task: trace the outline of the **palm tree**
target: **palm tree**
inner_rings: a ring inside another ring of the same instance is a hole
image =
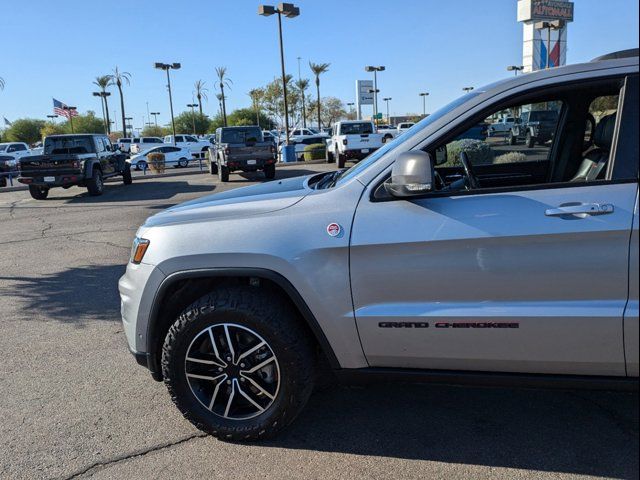
[[[305,96],[305,92],[309,85],[309,79],[300,79],[296,82],[296,86],[300,92],[301,95],[302,109],[303,127],[307,128],[306,127],[306,113]]]
[[[218,101],[219,107],[219,115],[223,114],[222,113],[222,94],[218,93],[217,92],[216,97]]]
[[[110,76],[108,75],[97,76],[93,84],[98,86],[103,94],[107,91],[107,89],[110,84]],[[101,98],[104,103],[104,110],[106,114],[106,123],[107,133],[111,134],[110,127],[111,129],[107,97],[105,94]]]
[[[262,98],[264,94],[264,90],[261,88],[256,88],[249,91],[248,94],[252,100],[253,105],[256,112],[257,125],[260,126],[260,105]]]
[[[121,72],[117,66],[116,66],[112,74],[108,76],[110,80],[109,85],[113,85],[117,86],[119,92],[120,98],[122,119],[123,131],[123,137],[127,137],[126,126],[125,112],[123,94],[122,87],[125,82],[128,86],[130,84],[130,80],[131,74],[127,72]]]
[[[208,100],[207,93],[208,89],[204,88],[205,82],[199,79],[194,85],[196,98],[198,99],[199,111],[201,117],[203,116],[202,99]]]
[[[223,122],[225,127],[227,126],[226,105],[226,101],[224,93],[224,88],[225,86],[230,89],[232,81],[226,77],[227,68],[223,66],[215,68],[216,74],[218,78],[219,85],[221,92],[222,112],[223,118]]]
[[[320,75],[328,71],[330,63],[315,64],[316,63],[308,62],[311,70],[315,76],[315,82],[317,89],[317,108],[318,124],[318,128],[321,129],[322,128],[321,119],[321,108],[320,85]]]

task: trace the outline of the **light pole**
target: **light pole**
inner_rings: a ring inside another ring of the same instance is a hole
[[[280,3],[277,8],[269,5],[260,5],[258,8],[258,14],[262,16],[270,16],[274,14],[278,14],[279,40],[283,89],[285,120],[286,143],[288,144],[289,138],[289,121],[287,97],[286,75],[285,70],[284,54],[282,32],[282,27],[281,16],[284,15],[288,18],[296,18],[300,13],[300,9],[294,5],[289,3]]]
[[[464,93],[468,93],[471,92],[474,88],[473,86],[469,86],[467,87],[463,87],[462,90],[466,92]]]
[[[382,99],[386,104],[387,120],[387,124],[390,125],[390,121],[389,106],[389,101],[393,100],[392,99],[391,97],[386,97]]]
[[[524,66],[523,66],[509,65],[511,66],[507,66],[507,71],[514,71],[516,77],[518,74],[518,72],[522,71],[524,68]]]
[[[374,86],[373,90],[374,96],[374,119],[378,120],[377,119],[378,110],[377,101],[377,95],[378,91],[377,84],[377,72],[386,70],[384,66],[366,66],[365,71],[374,73]]]
[[[349,102],[346,104],[349,108],[349,116],[352,117],[353,115],[353,108],[355,104],[354,102]]]
[[[78,111],[77,110],[77,108],[73,106],[66,106],[66,105],[62,107],[67,113],[69,120],[72,132],[73,133],[75,133],[72,119],[74,115],[74,112]]]
[[[423,101],[423,117],[426,117],[426,97],[430,94],[427,92],[422,92],[418,95],[421,96]]]
[[[102,110],[103,120],[105,127],[105,133],[108,134],[110,133],[110,130],[108,122],[105,113],[105,106],[106,96],[110,96],[110,92],[106,92],[99,91],[101,92],[93,92],[93,96],[97,96],[101,97],[101,104]]]
[[[194,136],[196,134],[195,119],[195,107],[198,107],[199,104],[195,103],[190,103],[192,104],[187,104],[187,107],[190,107],[192,111],[192,116],[193,132]]]
[[[154,117],[155,126],[157,127],[158,126],[157,121],[157,115],[161,114],[159,113],[161,112],[150,112],[150,115],[153,115]]]
[[[176,144],[176,134],[174,117],[172,99],[172,95],[171,88],[169,71],[172,69],[176,70],[181,68],[181,63],[176,63],[168,64],[159,62],[155,62],[154,67],[158,69],[166,71],[167,79],[167,86],[169,95],[170,107],[171,121],[172,125],[173,139],[174,147]]]
[[[48,117],[52,123],[54,123],[54,119],[59,117],[57,116],[59,115],[47,115],[47,119]]]

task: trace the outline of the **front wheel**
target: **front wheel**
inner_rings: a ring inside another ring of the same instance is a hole
[[[346,161],[346,157],[338,152],[336,152],[337,164],[338,169],[341,169],[345,167]]]
[[[29,192],[32,197],[33,198],[37,200],[45,200],[47,197],[49,192],[49,188],[45,187],[30,185],[29,188]]]
[[[217,288],[192,304],[183,311],[169,330],[162,349],[162,369],[164,380],[173,401],[185,417],[198,428],[223,440],[256,440],[271,437],[293,421],[305,405],[312,391],[317,363],[311,338],[301,324],[290,303],[277,295],[254,287]]]
[[[186,158],[181,158],[180,160],[179,158],[178,165],[179,167],[184,168],[188,166],[189,162]]]
[[[515,135],[514,135],[512,131],[510,131],[509,134],[509,145],[516,145],[517,141],[517,139]]]
[[[209,163],[209,173],[212,175],[217,175],[218,173],[218,167],[216,163],[211,161]]]
[[[326,163],[334,163],[335,161],[335,159],[333,154],[327,147],[325,150],[325,159]]]
[[[535,137],[532,136],[531,132],[528,131],[526,134],[526,142],[525,142],[528,148],[533,148],[533,147],[535,144]]]
[[[275,173],[276,171],[275,164],[269,164],[264,167],[264,172],[265,178],[271,180],[275,178]]]

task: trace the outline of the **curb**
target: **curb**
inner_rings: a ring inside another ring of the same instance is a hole
[[[201,174],[208,174],[208,170],[198,171],[181,171],[169,173],[159,174],[137,175],[133,177],[134,182],[137,180],[142,180],[158,178],[164,178],[178,176],[183,176]],[[297,166],[320,164],[326,163],[325,160],[313,160],[306,162],[308,161],[286,162],[288,163],[280,162],[276,164],[277,168]],[[7,187],[0,187],[0,193],[28,190],[28,185],[17,185],[19,186]],[[110,178],[105,181],[107,183],[123,181],[118,177],[114,178]]]

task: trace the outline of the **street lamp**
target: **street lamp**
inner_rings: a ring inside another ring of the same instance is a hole
[[[199,104],[195,103],[190,103],[192,104],[187,104],[187,107],[190,107],[192,111],[192,116],[193,132],[194,136],[196,134],[195,119],[195,112],[194,108],[197,107],[198,107]]]
[[[59,117],[57,116],[59,115],[47,115],[47,119],[48,118],[52,121],[50,122],[54,122],[54,119]]]
[[[374,73],[374,110],[374,118],[377,119],[378,110],[377,103],[377,95],[378,91],[377,84],[377,72],[386,70],[384,66],[366,66],[365,71]]]
[[[66,106],[66,105],[61,108],[67,112],[67,116],[69,119],[70,124],[72,132],[73,133],[75,133],[72,119],[74,114],[77,110],[77,108],[73,106]]]
[[[101,97],[101,104],[102,110],[103,120],[105,127],[105,133],[108,134],[110,133],[109,122],[107,121],[107,117],[105,114],[105,110],[106,96],[110,96],[110,92],[102,91],[98,92],[93,92],[93,96]]]
[[[300,13],[300,9],[293,4],[289,3],[280,3],[277,8],[269,5],[260,5],[258,8],[258,14],[262,16],[270,16],[274,14],[278,15],[279,42],[280,50],[284,102],[285,122],[286,143],[288,144],[289,138],[289,121],[287,97],[286,75],[285,71],[284,54],[282,32],[282,24],[281,19],[282,15],[288,18],[296,18]]]
[[[426,97],[430,94],[427,92],[422,92],[418,95],[421,96],[423,101],[423,117],[426,117]]]
[[[389,101],[393,99],[390,97],[386,97],[382,99],[384,100],[382,101],[386,102],[387,121],[388,122],[386,123],[390,125],[391,121],[390,123],[389,105]]]
[[[515,76],[517,76],[519,71],[523,71],[524,67],[525,66],[521,66],[512,65],[508,66],[507,67],[507,71],[513,71],[515,72]]]
[[[158,69],[166,71],[167,79],[167,85],[169,94],[170,108],[171,119],[174,147],[176,144],[176,134],[174,117],[172,101],[172,96],[170,80],[169,70],[172,69],[176,70],[181,68],[181,63],[176,63],[168,64],[159,62],[155,62],[154,67]]]
[[[473,86],[469,86],[467,87],[463,87],[462,90],[466,92],[464,93],[468,93],[474,89],[474,87]]]
[[[150,115],[153,115],[154,117],[155,126],[157,127],[158,126],[157,123],[157,115],[161,114],[159,113],[161,112],[150,112]]]

